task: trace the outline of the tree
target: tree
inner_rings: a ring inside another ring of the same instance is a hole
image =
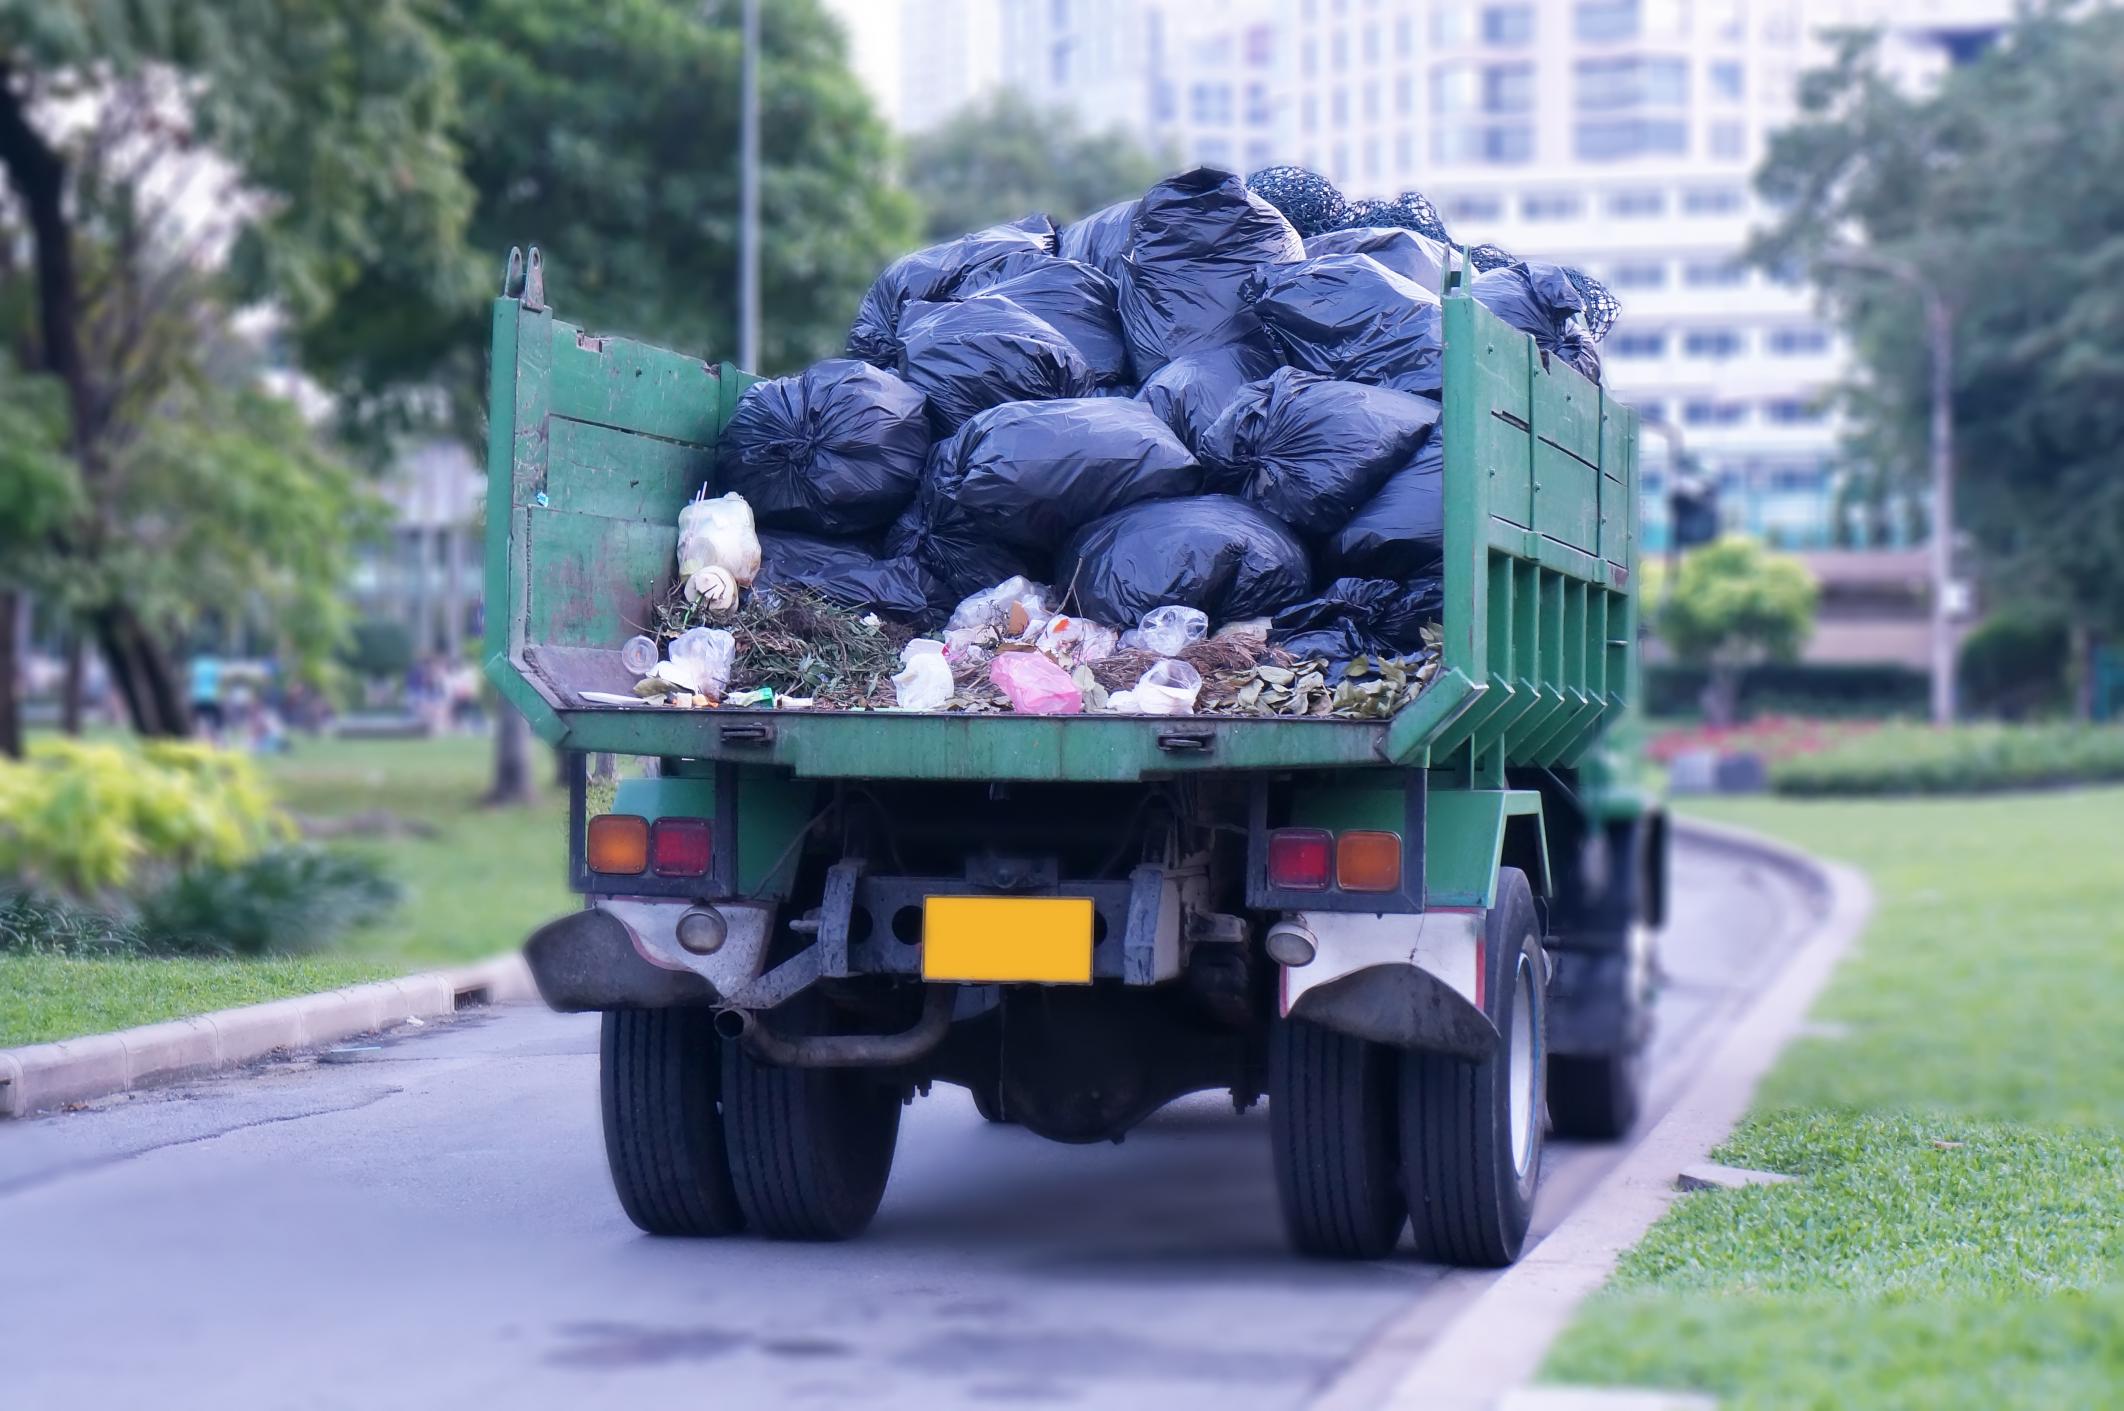
[[[1655,631],[1680,662],[1707,670],[1709,678],[1703,702],[1707,720],[1714,725],[1731,725],[1737,717],[1740,682],[1748,667],[1764,662],[1794,659],[1811,631],[1818,590],[1809,572],[1796,559],[1772,553],[1751,538],[1729,535],[1685,555],[1671,581],[1659,574],[1647,591],[1657,602]]]
[[[456,75],[462,105],[449,130],[474,196],[468,226],[450,255],[477,264],[496,288],[510,246],[537,242],[546,254],[546,300],[572,322],[631,335],[713,358],[734,356],[736,339],[740,20],[738,0],[439,0],[431,13]],[[856,304],[880,268],[915,242],[913,203],[891,182],[892,143],[848,69],[842,36],[813,0],[778,0],[762,9],[762,369],[783,372],[841,351]],[[423,300],[406,285],[404,268],[380,262],[363,270],[347,297],[299,330],[305,361],[372,432],[389,433],[439,409],[474,453],[483,453],[484,365],[490,332],[484,295],[446,304]],[[497,738],[495,799],[522,798],[530,788],[520,720],[505,705]]]
[[[1839,312],[1866,374],[1849,393],[1861,456],[1908,488],[1920,484],[1926,447],[1928,349],[1915,297],[1889,280],[1812,263],[1826,250],[1851,239],[1914,265],[1955,310],[1956,527],[1974,543],[1992,600],[2053,605],[2067,616],[2083,667],[2100,639],[2124,630],[2124,397],[2124,188],[2124,84],[2124,11],[2053,5],[2023,15],[1982,58],[1947,73],[1931,93],[1914,93],[1885,74],[1873,36],[1847,36],[1833,65],[1802,83],[1802,120],[1776,137],[1758,186],[1782,215],[1755,251],[1762,263],[1787,271],[1808,267]]]
[[[23,743],[16,680],[19,645],[15,639],[23,590],[46,586],[50,569],[48,549],[51,537],[78,510],[79,486],[72,462],[65,454],[66,420],[63,391],[51,378],[24,375],[15,370],[5,353],[0,353],[0,674],[0,756],[20,757]]]
[[[1040,110],[1008,92],[963,110],[931,132],[910,140],[907,158],[907,184],[922,205],[928,239],[942,240],[1035,211],[1044,211],[1059,222],[1074,219],[1117,201],[1137,196],[1168,173],[1171,162],[1144,149],[1123,130],[1086,134],[1067,109]]]
[[[233,381],[217,337],[233,301],[273,300],[299,319],[330,303],[363,264],[389,263],[438,296],[463,274],[432,254],[456,248],[464,191],[441,128],[451,106],[448,72],[412,0],[206,0],[179,6],[141,0],[0,0],[0,169],[13,202],[0,211],[0,245],[28,236],[34,298],[24,339],[31,364],[64,388],[67,455],[80,482],[79,512],[47,537],[76,618],[97,641],[138,731],[174,735],[188,728],[188,705],[171,658],[167,632],[203,605],[200,580],[163,572],[155,581],[177,600],[145,597],[137,573],[179,561],[143,559],[137,549],[139,495],[151,495],[174,545],[200,547],[192,566],[221,564],[208,546],[235,518],[252,537],[219,542],[252,577],[210,576],[217,591],[281,587],[323,567],[309,512],[270,508],[258,497],[307,491],[326,472],[297,424]],[[198,484],[170,483],[170,475],[206,476]]]

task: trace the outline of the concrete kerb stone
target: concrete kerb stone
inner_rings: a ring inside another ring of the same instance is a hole
[[[242,1007],[100,1035],[0,1050],[0,1117],[17,1117],[232,1066],[280,1052],[314,1047],[397,1025],[411,1018],[428,1019],[456,1012],[460,996],[475,996],[494,1004],[534,997],[535,988],[520,956],[510,955],[474,965]]]
[[[1684,1094],[1555,1231],[1494,1280],[1415,1357],[1383,1406],[1389,1411],[1491,1411],[1531,1381],[1550,1347],[1583,1301],[1606,1283],[1617,1261],[1680,1195],[1674,1180],[1682,1169],[1701,1160],[1740,1122],[1762,1075],[1802,1027],[1816,998],[1872,914],[1873,892],[1863,875],[1741,830],[1692,822],[1677,825],[1696,842],[1732,851],[1787,872],[1817,901],[1816,914],[1785,968],[1735,1021]]]

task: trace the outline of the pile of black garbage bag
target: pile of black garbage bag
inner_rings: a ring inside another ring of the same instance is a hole
[[[754,591],[799,588],[930,631],[965,597],[1018,575],[1055,586],[1065,609],[1121,629],[1163,604],[1201,608],[1215,624],[1269,618],[1272,641],[1304,656],[1412,655],[1438,611],[1443,536],[1440,291],[1451,259],[1451,239],[1433,206],[1416,192],[1388,201],[1346,201],[1324,177],[1288,166],[1240,176],[1203,166],[1061,228],[1037,214],[901,257],[880,275],[860,305],[844,356],[748,389],[719,443],[719,484],[747,498],[760,529],[764,563]],[[1613,296],[1582,274],[1483,247],[1469,292],[1550,355],[1599,380],[1597,341],[1614,317]]]

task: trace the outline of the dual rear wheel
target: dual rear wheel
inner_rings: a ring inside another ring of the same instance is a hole
[[[1480,1060],[1398,1050],[1333,1032],[1303,1020],[1279,1021],[1273,1035],[1270,1074],[1270,1120],[1277,1181],[1287,1234],[1298,1251],[1324,1257],[1377,1258],[1393,1250],[1405,1223],[1412,1227],[1419,1255],[1456,1266],[1498,1267],[1517,1259],[1527,1234],[1543,1151],[1545,971],[1533,894],[1522,872],[1508,867],[1501,872],[1498,901],[1486,918],[1483,953],[1489,1012],[1499,1034],[1495,1048]]]
[[[638,1228],[657,1235],[714,1237],[751,1229],[774,1238],[830,1241],[852,1237],[867,1227],[882,1197],[895,1151],[901,1106],[899,1088],[856,1069],[792,1069],[768,1065],[715,1034],[707,1009],[611,1010],[602,1016],[601,1095],[608,1164],[622,1207]],[[808,1010],[780,1022],[814,1032],[820,1013]]]

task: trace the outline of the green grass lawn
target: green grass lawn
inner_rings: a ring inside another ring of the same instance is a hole
[[[2124,1406],[2124,946],[2124,790],[2104,789],[1968,800],[1841,802],[1728,801],[1693,809],[1862,866],[1877,888],[1877,916],[1816,1009],[1836,1035],[1799,1040],[1772,1071],[1751,1115],[1717,1159],[1801,1175],[1798,1185],[1686,1196],[1625,1259],[1610,1288],[1590,1302],[1553,1352],[1544,1375],[1558,1382],[1698,1388],[1733,1408]]]
[[[264,763],[283,804],[303,817],[336,817],[382,810],[424,832],[333,843],[376,856],[404,889],[405,899],[387,923],[361,932],[324,954],[262,959],[86,959],[32,955],[0,955],[0,1047],[97,1032],[487,957],[514,948],[533,926],[565,909],[563,802],[544,749],[533,751],[541,796],[529,808],[487,809],[478,802],[487,784],[491,743],[483,738],[383,741],[299,740],[293,752]]]

